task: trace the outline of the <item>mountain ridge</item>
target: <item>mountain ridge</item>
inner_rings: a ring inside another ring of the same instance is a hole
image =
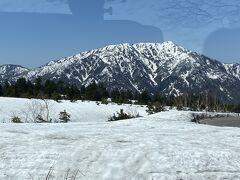
[[[11,74],[1,73],[1,65],[0,68],[0,74],[4,74],[0,77],[0,81],[3,82],[4,78],[12,82],[16,81],[17,78],[22,77],[32,81],[39,76],[44,80],[49,79],[56,80],[60,79],[71,84],[84,85],[88,85],[94,81],[105,83],[108,89],[127,89],[135,91],[141,91],[146,90],[152,93],[158,92],[167,96],[172,95],[176,96],[188,93],[208,93],[213,94],[219,97],[224,101],[237,102],[240,97],[238,90],[240,87],[240,64],[226,64],[184,48],[170,41],[162,43],[141,43],[131,44],[127,43],[116,45],[111,45],[79,53],[75,55],[66,57],[59,60],[52,61],[33,70],[21,69],[22,73]]]

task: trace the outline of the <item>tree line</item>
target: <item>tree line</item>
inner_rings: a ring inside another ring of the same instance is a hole
[[[103,103],[108,103],[108,98],[111,98],[111,102],[120,103],[133,103],[145,105],[157,106],[176,106],[180,110],[187,107],[195,111],[199,110],[216,111],[223,111],[240,112],[240,105],[228,104],[221,102],[217,97],[207,94],[187,94],[176,97],[174,96],[165,96],[160,93],[151,94],[146,91],[141,92],[126,90],[117,90],[119,89],[108,90],[103,83],[98,83],[98,84],[94,82],[87,86],[83,86],[79,87],[76,85],[71,85],[61,80],[57,81],[49,80],[44,81],[39,77],[32,82],[24,78],[20,78],[14,83],[10,83],[6,80],[4,84],[0,86],[0,96],[7,97],[31,98],[42,99],[52,99],[57,101],[66,99],[72,101],[81,100],[85,100],[100,101]]]

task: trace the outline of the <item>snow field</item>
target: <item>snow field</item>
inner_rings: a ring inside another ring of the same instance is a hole
[[[96,121],[103,122],[108,120],[110,116],[111,116],[118,111],[119,112],[121,108],[126,112],[136,116],[138,112],[140,116],[145,116],[147,115],[145,106],[132,105],[128,105],[124,104],[123,105],[119,105],[112,103],[105,105],[100,103],[98,106],[96,102],[84,101],[83,103],[82,101],[72,102],[63,100],[59,103],[50,99],[48,102],[49,107],[50,117],[55,121],[59,121],[59,115],[60,111],[66,110],[71,116],[71,122],[80,122],[85,121],[89,122],[92,121]],[[44,102],[41,100],[28,99],[14,98],[4,98],[0,97],[0,122],[11,122],[11,119],[14,115],[20,117],[24,122],[31,121],[30,113],[29,106],[33,106],[31,104],[36,102],[42,104],[44,107]],[[43,115],[47,114],[43,111]]]
[[[191,123],[191,112],[171,110],[169,111],[134,119],[115,122],[108,122],[95,116],[95,121],[86,115],[84,120],[80,114],[79,119],[72,123],[62,124],[58,123],[54,124],[42,124],[26,123],[22,124],[4,123],[0,123],[0,179],[7,180],[37,179],[45,179],[50,167],[53,167],[52,179],[57,180],[62,179],[66,171],[69,169],[71,175],[78,171],[77,179],[82,180],[161,180],[203,180],[207,179],[214,180],[227,179],[240,180],[240,132],[238,128],[230,128],[216,127]],[[96,103],[89,102],[91,105],[87,108],[85,103],[81,105],[77,103],[75,105],[80,107],[84,106],[88,113],[89,107],[94,108],[92,112],[94,114],[98,109]],[[68,111],[75,109],[66,102],[66,108],[69,107]],[[9,101],[7,101],[9,108],[15,106]],[[108,112],[115,107],[108,105]],[[60,103],[59,108],[65,103]],[[103,108],[106,106],[98,106]]]

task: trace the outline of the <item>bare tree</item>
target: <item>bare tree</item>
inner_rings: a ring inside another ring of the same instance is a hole
[[[52,105],[50,100],[45,99],[39,100],[37,100],[33,99],[35,100],[30,100],[30,102],[26,104],[26,110],[22,112],[25,116],[27,122],[41,123],[42,122],[51,122],[50,116],[50,112]]]
[[[11,122],[16,123],[22,123],[21,119],[18,114],[19,113],[13,112],[11,112],[11,117],[10,115]]]
[[[51,121],[50,116],[50,110],[52,106],[51,101],[47,99],[43,99],[44,104],[45,108],[45,111],[46,121],[49,122]]]

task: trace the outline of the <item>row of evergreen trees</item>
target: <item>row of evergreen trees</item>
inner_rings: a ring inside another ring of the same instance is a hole
[[[146,90],[141,93],[135,92],[128,90],[116,90],[108,91],[106,87],[101,83],[97,84],[93,82],[93,83],[86,87],[84,86],[80,87],[80,88],[75,85],[70,85],[62,81],[54,81],[50,80],[42,81],[41,78],[36,78],[34,82],[28,81],[24,78],[20,78],[14,84],[10,84],[7,80],[0,88],[0,96],[9,97],[34,98],[39,98],[59,100],[66,99],[73,101],[78,100],[85,100],[102,101],[103,103],[107,103],[107,99],[110,98],[112,102],[119,103],[132,103],[133,101],[139,104],[151,105],[158,104],[162,106],[177,106],[179,110],[184,107],[188,107],[193,110],[225,111],[240,112],[240,105],[231,105],[222,103],[221,101],[214,96],[204,94],[194,95],[184,95],[176,97],[172,96],[165,97],[160,94],[149,94]]]
[[[33,98],[46,98],[50,99],[59,100],[65,98],[73,99],[76,98],[76,99],[80,97],[80,92],[78,88],[74,85],[68,86],[70,85],[68,85],[62,81],[55,82],[50,80],[48,80],[44,82],[40,79],[42,78],[37,78],[34,82],[28,81],[27,82],[25,78],[20,78],[13,84],[11,84],[6,80],[4,84],[0,86],[0,96],[9,97]]]
[[[137,93],[133,94],[130,90],[122,91],[116,90],[108,91],[106,87],[101,83],[97,84],[94,82],[87,87],[83,86],[79,88],[78,86],[68,84],[60,80],[56,81],[49,80],[43,81],[39,78],[32,82],[28,81],[24,78],[20,78],[14,83],[10,83],[6,80],[4,84],[0,86],[0,96],[7,97],[35,98],[39,98],[59,100],[66,99],[73,101],[78,100],[85,100],[102,101],[111,98],[113,102],[120,103],[130,103],[132,99],[137,99],[140,103],[145,104],[149,101],[149,96],[147,92],[140,94]]]

